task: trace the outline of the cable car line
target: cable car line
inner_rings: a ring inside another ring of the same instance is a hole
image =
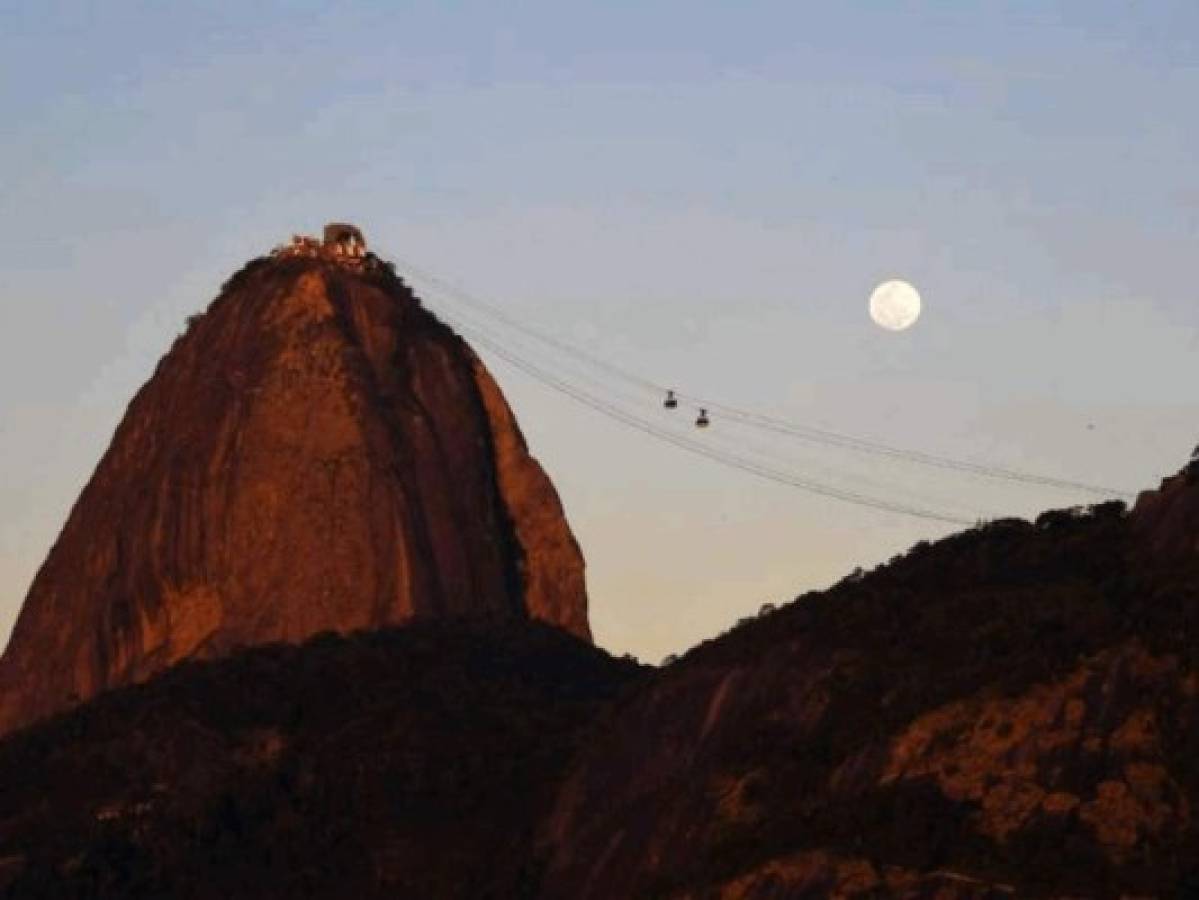
[[[880,482],[865,473],[830,470],[819,462],[807,461],[801,462],[779,448],[760,444],[753,440],[754,435],[739,435],[722,428],[704,439],[704,447],[737,455],[744,461],[776,471],[790,473],[812,466],[822,471],[818,478],[814,472],[807,472],[806,480],[826,484],[829,479],[835,480],[847,479],[859,485],[871,486],[885,492],[906,494],[923,507],[931,503],[941,512],[951,511],[963,522],[974,522],[1002,517],[1003,512],[988,510],[943,498],[933,501],[904,486]],[[480,347],[499,346],[509,357],[514,355],[545,372],[550,372],[557,381],[569,384],[593,397],[601,397],[611,407],[621,404],[638,409],[646,408],[646,398],[643,394],[617,390],[597,377],[595,373],[584,371],[565,374],[563,365],[553,366],[549,361],[539,365],[511,343],[511,335],[500,335],[491,325],[465,319],[457,312],[452,315],[444,315],[445,320]],[[693,427],[705,429],[712,423],[705,410],[699,409],[699,417],[709,424],[692,422]],[[728,437],[736,441],[736,447],[720,447],[721,439]]]
[[[845,470],[843,465],[834,468],[816,459],[800,460],[781,446],[772,446],[754,440],[758,433],[740,434],[727,428],[712,430],[691,420],[692,427],[710,432],[703,438],[704,446],[748,460],[767,469],[791,473],[801,471],[806,479],[840,489],[847,489],[836,482],[849,481],[856,492],[888,497],[889,502],[912,502],[911,506],[928,507],[959,517],[963,521],[983,521],[1000,518],[1009,512],[968,505],[957,500],[924,496],[903,484],[881,482],[866,472]],[[483,338],[502,349],[564,382],[623,410],[633,407],[632,416],[647,406],[644,395],[615,390],[593,373],[583,372],[566,373],[563,367],[548,362],[536,363],[511,343],[511,338],[473,320],[456,319],[446,316],[447,323],[457,328],[475,344],[483,348]],[[686,419],[675,419],[676,428],[687,428]],[[909,496],[904,500],[889,496],[897,493]],[[764,431],[763,435],[771,439],[770,431]]]
[[[626,411],[567,382],[509,350],[470,326],[451,320],[453,326],[471,335],[472,339],[501,359],[554,390],[620,423],[692,453],[770,481],[848,503],[926,520],[961,526],[973,525],[976,521],[919,507],[912,506],[822,484],[762,464],[743,456],[714,448],[705,443],[675,434]]]
[[[1050,476],[982,464],[911,450],[897,448],[848,435],[807,426],[799,426],[756,413],[750,413],[710,401],[705,401],[712,410],[739,422],[809,442],[825,444],[924,465],[981,476],[1081,492],[1102,496],[1118,496],[1128,498],[1135,496],[1133,492]],[[696,402],[700,400],[676,391],[678,397]]]
[[[436,288],[443,294],[478,310],[509,327],[564,354],[573,361],[586,363],[629,384],[664,397],[663,404],[667,409],[675,409],[679,400],[684,400],[742,424],[806,442],[831,446],[860,453],[885,457],[918,465],[963,473],[968,475],[1109,497],[1133,498],[1135,492],[1016,469],[980,463],[903,447],[827,429],[796,423],[682,392],[623,369],[597,357],[581,348],[525,324],[491,304],[444,280],[404,260],[399,260],[406,271]]]
[[[571,344],[523,323],[493,305],[474,296],[463,289],[446,281],[395,256],[407,273],[411,273],[465,304],[476,308],[503,323],[574,358],[583,359],[613,376],[643,389],[659,394],[667,393],[668,387],[615,366]]]

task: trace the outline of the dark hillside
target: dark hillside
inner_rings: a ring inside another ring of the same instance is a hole
[[[606,735],[577,760],[543,836],[553,855],[545,895],[556,898],[673,897],[779,898],[794,897],[1174,896],[1199,875],[1199,674],[1199,558],[1151,556],[1139,513],[1128,516],[1120,503],[1046,514],[1033,523],[1003,520],[915,549],[871,574],[857,574],[696,648],[605,715]]]
[[[221,661],[184,664],[144,685],[122,689],[0,742],[0,877],[8,897],[519,897],[534,883],[529,837],[548,804],[580,731],[600,704],[638,676],[640,670],[550,626],[510,623],[428,622],[382,632],[319,636],[303,646],[267,645]]]

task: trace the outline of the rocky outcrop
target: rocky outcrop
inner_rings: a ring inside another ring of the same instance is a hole
[[[586,604],[579,600],[586,595],[581,553],[573,535],[566,525],[555,489],[539,465],[529,454],[521,432],[497,384],[479,359],[472,354],[472,368],[481,399],[492,428],[494,456],[500,492],[508,509],[520,554],[516,561],[527,607],[537,617],[556,624],[577,635],[590,636]]]
[[[529,452],[497,385],[463,341],[435,319],[384,265],[358,270],[321,259],[282,258],[257,260],[232,279],[205,315],[195,318],[134,400],[30,590],[0,667],[0,730],[10,729],[112,687],[138,681],[185,658],[222,656],[237,647],[276,641],[297,642],[324,630],[345,632],[426,617],[533,617],[589,638],[582,558],[551,483]]]
[[[1178,473],[1164,480],[1157,490],[1143,492],[1138,498],[1133,511],[1134,523],[1145,555],[1158,562],[1174,561],[1179,562],[1199,558],[1199,457]]]

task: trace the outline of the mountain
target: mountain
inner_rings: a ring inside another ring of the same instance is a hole
[[[1119,503],[1045,513],[1034,522],[1000,520],[929,544],[753,619],[655,671],[617,660],[556,628],[509,617],[422,620],[394,630],[318,636],[301,646],[277,644],[177,666],[145,683],[116,690],[0,741],[0,897],[271,897],[720,898],[728,900],[803,898],[1194,898],[1199,889],[1199,556],[1185,535],[1199,499],[1199,467],[1191,467],[1127,510]]]
[[[1119,502],[1045,513],[1035,523],[1004,519],[913,550],[871,574],[851,576],[827,592],[812,594],[694,649],[603,715],[542,827],[546,898],[588,898],[993,897],[1199,897],[1199,466],[1194,465],[1141,498],[1130,515]]]
[[[103,690],[139,681],[184,659],[223,657],[237,648],[278,641],[299,642],[319,632],[379,628],[416,618],[472,616],[539,619],[589,639],[583,560],[553,487],[532,456],[498,387],[471,348],[427,311],[385,263],[366,253],[357,228],[337,226],[322,243],[306,238],[248,265],[230,280],[204,315],[195,317],[133,401],[29,591],[0,667],[0,733],[88,699]]]
[[[512,898],[531,895],[539,879],[531,844],[563,770],[596,710],[637,680],[642,670],[556,628],[536,622],[427,619],[396,629],[317,636],[300,646],[274,643],[217,660],[185,662],[146,683],[106,693],[68,714],[41,722],[0,742],[0,897],[209,900],[317,897]]]
[[[0,740],[0,896],[16,898],[512,897],[545,900],[863,898],[1199,898],[1199,458],[1128,508],[1118,501],[981,524],[759,615],[652,672],[589,645],[581,558],[549,481],[530,456],[501,394],[466,345],[432,317],[348,225],[332,225],[324,243],[305,238],[245,268],[179,340],[134,402],[34,584],[0,668],[0,723],[20,727]]]

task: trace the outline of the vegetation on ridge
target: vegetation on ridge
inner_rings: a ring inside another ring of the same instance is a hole
[[[331,896],[519,897],[537,881],[529,842],[581,731],[598,705],[638,677],[639,669],[547,625],[453,621],[414,623],[408,627],[346,636],[324,634],[299,647],[279,644],[250,649],[223,661],[185,663],[145,684],[102,695],[87,705],[12,736],[0,744],[0,883],[9,897],[155,897],[190,898]]]

